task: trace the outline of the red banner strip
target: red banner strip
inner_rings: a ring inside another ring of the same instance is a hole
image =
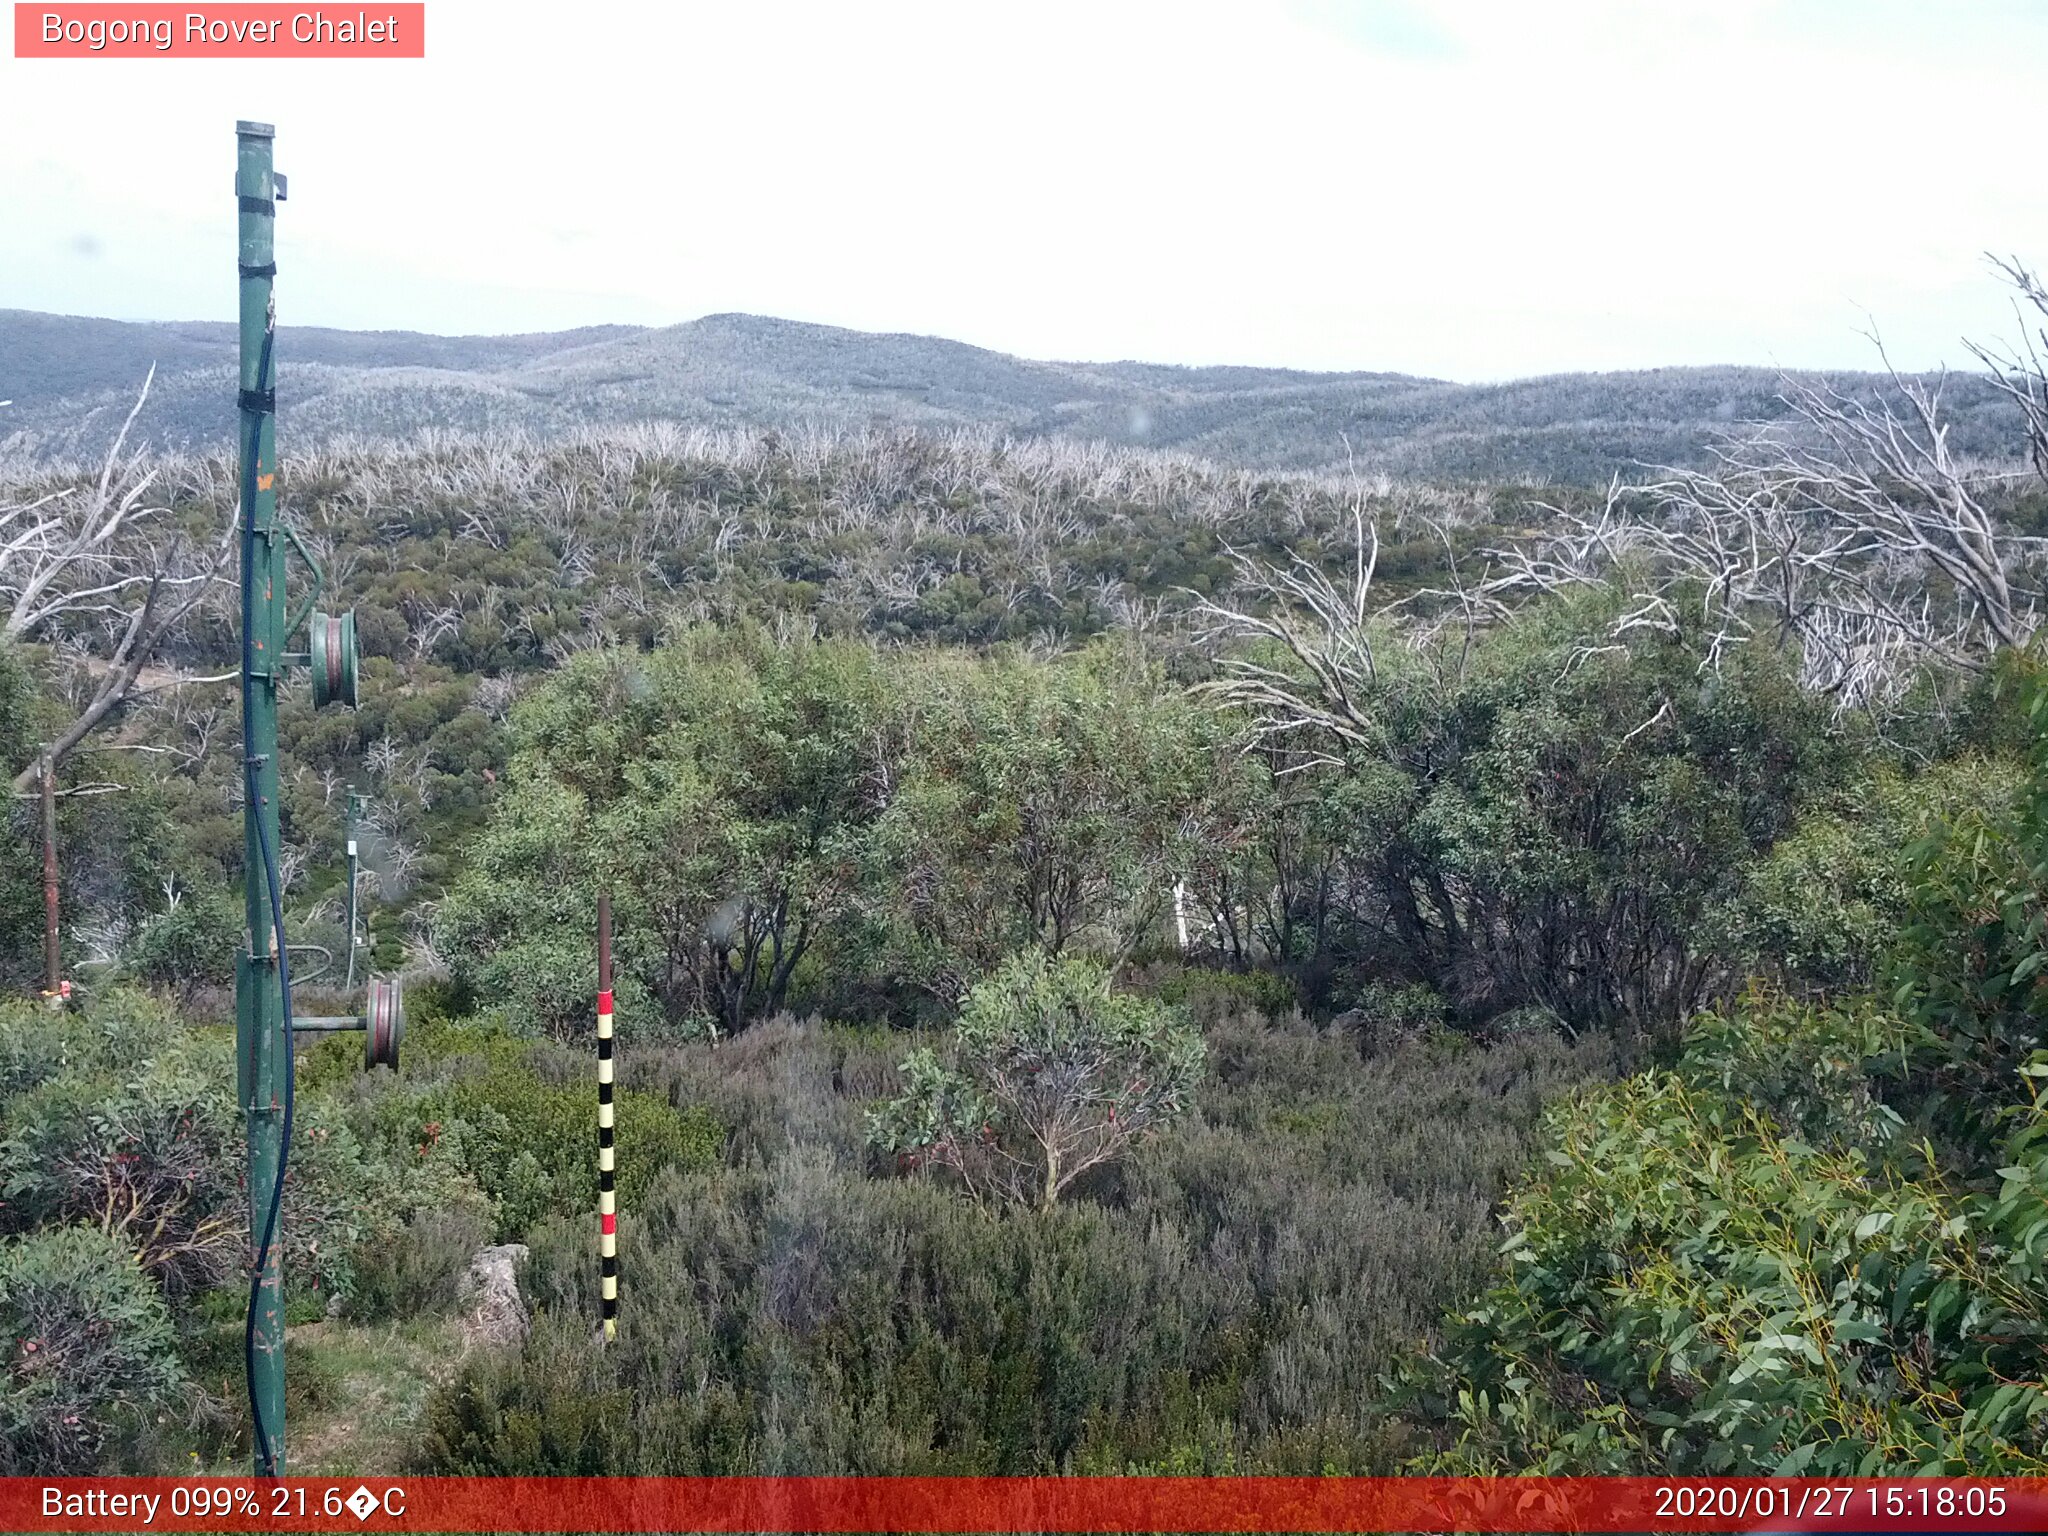
[[[2037,1532],[2048,1530],[2048,1478],[1900,1480],[1567,1478],[849,1478],[347,1478],[259,1480],[0,1478],[0,1531],[722,1532],[817,1533],[1466,1532]]]
[[[425,58],[425,4],[372,2],[357,7],[231,3],[198,5],[23,3],[14,4],[14,51],[16,58]]]

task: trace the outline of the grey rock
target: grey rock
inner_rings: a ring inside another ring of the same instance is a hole
[[[459,1298],[464,1317],[464,1336],[471,1344],[492,1347],[512,1347],[524,1340],[528,1327],[528,1313],[518,1285],[518,1269],[530,1257],[527,1245],[513,1243],[482,1248],[475,1254],[460,1284]]]

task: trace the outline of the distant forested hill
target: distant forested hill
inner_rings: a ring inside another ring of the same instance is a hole
[[[1729,367],[1565,375],[1468,386],[1395,374],[1033,361],[937,338],[864,332],[730,313],[667,328],[601,327],[547,334],[474,338],[285,327],[278,342],[280,421],[292,442],[409,436],[423,429],[524,429],[545,435],[580,426],[661,419],[708,425],[993,427],[1013,433],[1154,446],[1262,469],[1329,469],[1353,460],[1363,470],[1435,480],[1594,482],[1634,463],[1698,464],[1716,431],[1782,415],[1773,370]],[[132,323],[0,309],[0,442],[41,455],[91,454],[105,446],[153,363],[158,378],[139,430],[159,447],[210,447],[232,430],[236,333],[229,323]],[[2017,423],[1982,379],[1964,374],[1946,386],[1959,450],[1990,455],[2017,439]],[[1874,375],[1842,377],[1843,389],[1870,391]]]

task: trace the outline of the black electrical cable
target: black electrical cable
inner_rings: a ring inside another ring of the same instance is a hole
[[[250,752],[253,724],[252,678],[254,667],[253,635],[245,605],[243,637],[243,683],[242,714],[246,800],[255,824],[272,918],[273,936],[281,990],[285,1070],[281,1143],[275,1179],[255,1259],[245,1323],[245,1372],[260,1475],[277,1476],[277,1462],[256,1395],[256,1330],[263,1278],[275,1237],[292,1140],[295,1088],[291,987],[277,860],[265,829],[259,792],[262,758]],[[241,579],[244,595],[253,591],[255,539],[255,496],[261,420],[250,431],[244,454],[243,506],[245,519],[241,540]],[[269,390],[274,316],[268,319],[257,374],[258,392]],[[278,1303],[282,1307],[282,1274]]]

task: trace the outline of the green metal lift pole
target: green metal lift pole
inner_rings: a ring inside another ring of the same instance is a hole
[[[282,1235],[274,1229],[258,1275],[259,1255],[279,1178],[285,1128],[284,1099],[289,1052],[265,850],[278,849],[277,697],[285,639],[284,543],[277,526],[275,425],[271,349],[273,323],[274,223],[273,127],[239,121],[236,190],[239,206],[241,539],[245,785],[245,874],[248,950],[237,958],[237,1086],[247,1119],[248,1189],[251,1213],[250,1264],[253,1297],[248,1368],[257,1475],[280,1476],[285,1472]]]

